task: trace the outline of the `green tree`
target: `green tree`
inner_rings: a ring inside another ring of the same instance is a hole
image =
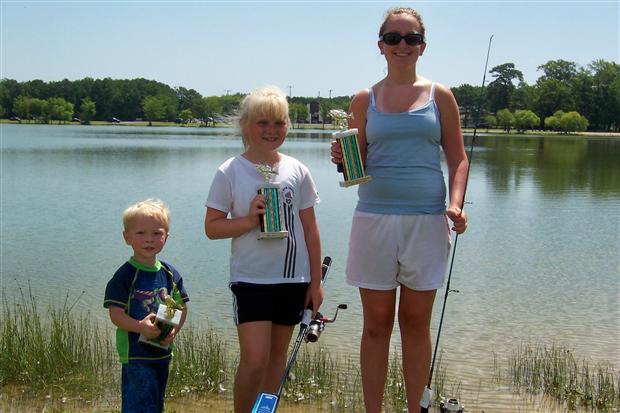
[[[571,112],[565,113],[561,116],[560,121],[560,127],[563,131],[567,133],[572,132],[585,131],[588,126],[588,120],[577,112],[573,111]]]
[[[533,112],[529,110],[516,110],[514,114],[514,124],[518,132],[518,133],[522,133],[526,130],[536,128],[540,123],[540,118]]]
[[[498,121],[496,117],[497,116],[489,115],[485,115],[484,118],[484,120],[487,126],[487,130],[490,128],[495,128],[497,125]]]
[[[552,78],[540,80],[536,83],[537,97],[534,108],[539,115],[543,118],[550,116],[558,110],[569,111],[575,109],[575,104],[572,91],[568,83]]]
[[[513,114],[506,108],[499,110],[496,114],[497,124],[507,132],[510,133],[510,129],[511,129],[515,122],[515,118]]]
[[[592,97],[593,108],[596,108],[591,115],[590,120],[592,124],[597,125],[597,129],[606,130],[620,130],[620,64],[613,62],[609,62],[601,59],[593,62],[588,66],[592,74],[592,86],[593,90]]]
[[[508,108],[510,105],[511,98],[515,88],[513,81],[516,80],[523,83],[523,76],[522,72],[516,69],[514,63],[506,63],[493,67],[489,72],[495,79],[488,85],[487,96],[488,108],[490,112],[495,112],[502,108]]]
[[[57,97],[53,97],[46,100],[46,112],[50,120],[58,120],[59,125],[62,122],[70,121],[74,111],[74,107],[73,103],[68,102],[63,98]]]
[[[541,80],[554,79],[563,82],[569,82],[576,76],[578,71],[576,63],[560,59],[556,60],[551,60],[537,67],[537,69],[543,71],[543,75],[538,79]]]
[[[166,109],[165,102],[161,99],[155,96],[148,96],[143,99],[142,106],[145,118],[149,121],[149,126],[152,126],[152,121],[163,120],[166,114]]]
[[[31,100],[33,99],[27,96],[20,95],[14,100],[13,105],[13,113],[18,117],[22,119],[31,119]],[[21,124],[21,119],[20,122]]]
[[[193,115],[191,109],[187,108],[188,109],[184,109],[179,113],[179,117],[183,123],[190,123],[193,118]]]
[[[451,88],[459,107],[460,113],[463,119],[463,127],[467,127],[471,125],[472,121],[477,118],[477,111],[479,103],[480,93],[480,87],[473,86],[468,84],[464,84],[458,87]]]
[[[560,121],[564,114],[565,113],[561,110],[555,112],[552,116],[545,118],[544,122],[544,126],[549,129],[556,131],[560,131],[561,129]]]
[[[91,100],[89,97],[81,99],[80,112],[80,119],[81,123],[86,124],[90,124],[92,119],[96,116],[96,103]]]

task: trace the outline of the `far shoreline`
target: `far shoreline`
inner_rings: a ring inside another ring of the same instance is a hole
[[[160,127],[170,127],[202,129],[225,128],[234,128],[235,126],[230,123],[220,123],[216,122],[214,126],[204,126],[198,123],[186,124],[181,124],[173,122],[166,122],[156,121],[152,122],[144,121],[122,121],[117,123],[105,121],[93,121],[89,124],[83,124],[76,122],[52,123],[23,122],[7,119],[0,119],[0,125],[8,124],[23,125],[71,126],[117,126]],[[566,133],[551,131],[528,131],[521,133],[514,131],[507,132],[503,129],[485,128],[477,128],[477,136],[489,135],[500,136],[500,135],[513,136],[544,137],[550,136],[563,137],[574,137],[579,136],[590,137],[611,138],[620,139],[620,132],[612,132],[590,131]],[[337,129],[333,124],[311,123],[293,123],[290,131],[303,130],[315,130],[336,131]],[[470,136],[474,133],[474,128],[462,128],[463,136]]]

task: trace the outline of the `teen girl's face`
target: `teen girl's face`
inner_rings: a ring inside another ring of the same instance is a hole
[[[387,60],[388,64],[405,65],[411,65],[416,63],[419,56],[421,56],[426,46],[425,42],[419,45],[408,45],[403,38],[397,45],[389,45],[380,40],[378,43],[378,47]],[[383,34],[393,32],[398,33],[402,36],[412,33],[422,33],[420,25],[418,21],[415,17],[408,14],[398,14],[390,16],[387,22]]]
[[[262,116],[258,116],[252,121],[248,125],[249,150],[263,152],[276,151],[283,143],[288,131],[288,124],[286,119],[272,119]]]
[[[168,233],[160,219],[154,217],[145,216],[134,218],[127,229],[122,233],[127,244],[131,246],[134,252],[133,259],[142,264],[151,267],[155,265],[157,254],[162,250],[167,238]]]

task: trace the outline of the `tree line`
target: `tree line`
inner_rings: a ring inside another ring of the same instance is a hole
[[[482,124],[490,127],[499,126],[509,131],[512,127],[518,130],[533,129],[548,129],[564,131],[579,130],[608,131],[620,131],[620,64],[597,59],[585,67],[580,67],[576,63],[560,59],[550,61],[537,67],[541,74],[534,85],[528,85],[524,80],[522,72],[515,67],[514,63],[506,63],[493,67],[489,72],[493,79],[484,90],[482,113],[477,113],[481,97],[481,87],[465,84],[451,89],[460,105],[464,125],[472,125],[475,119],[480,119]]]
[[[460,106],[464,126],[472,126],[476,121],[488,127],[501,127],[509,131],[512,127],[520,131],[530,129],[620,131],[620,64],[597,59],[585,67],[563,60],[551,60],[537,68],[542,73],[534,85],[528,85],[514,63],[506,63],[493,67],[489,72],[493,79],[485,88],[483,97],[481,87],[465,84],[451,88]],[[173,88],[160,82],[144,79],[96,79],[88,78],[72,81],[67,80],[46,82],[39,80],[20,82],[10,79],[0,79],[0,116],[16,116],[20,118],[44,122],[78,120],[86,124],[93,120],[108,121],[125,120],[171,121],[184,122],[198,119],[206,125],[209,121],[222,120],[234,115],[244,94],[239,93],[205,97],[195,90],[182,87]],[[352,95],[330,98],[290,97],[290,114],[293,122],[329,120],[329,109],[348,109]]]

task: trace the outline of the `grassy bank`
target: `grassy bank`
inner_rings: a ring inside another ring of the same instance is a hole
[[[72,309],[77,300],[67,297],[46,309],[38,308],[32,292],[20,290],[20,296],[10,301],[3,295],[0,334],[0,402],[11,411],[117,411],[119,404],[119,388],[120,370],[109,324],[97,325],[88,314],[76,314]],[[610,411],[620,408],[620,399],[617,374],[605,367],[590,368],[584,361],[578,361],[570,351],[562,347],[520,346],[510,360],[506,373],[501,373],[502,367],[497,366],[498,379],[508,382],[516,391],[547,395],[569,408],[582,407],[592,411]],[[230,411],[232,384],[236,363],[224,341],[208,330],[188,325],[176,340],[167,395],[172,410],[186,411],[185,405],[215,403],[219,406],[213,411]],[[356,412],[363,411],[358,359],[344,358],[334,359],[327,350],[317,347],[308,352],[303,346],[283,394],[283,412],[287,411],[286,406],[297,405],[316,411],[335,412]],[[406,403],[399,355],[394,355],[390,362],[385,394],[385,409],[391,412],[406,411]],[[445,387],[461,384],[446,382],[446,372],[439,360],[434,377],[436,404]],[[28,408],[20,410],[24,403]]]

